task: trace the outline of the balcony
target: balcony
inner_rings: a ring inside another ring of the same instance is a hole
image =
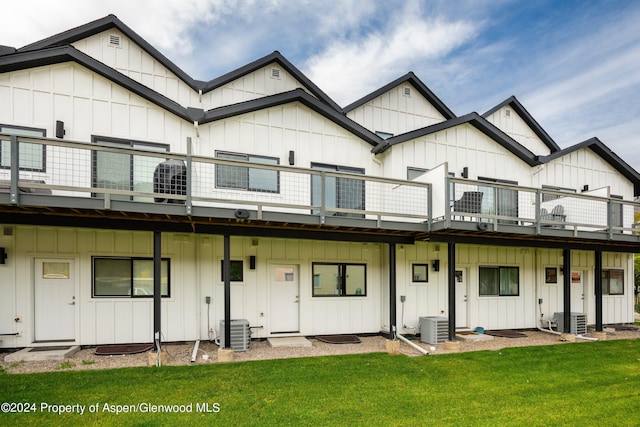
[[[282,229],[341,233],[351,239],[368,235],[374,240],[405,238],[410,241],[454,234],[523,239],[585,239],[635,244],[639,242],[632,214],[639,204],[609,197],[604,190],[578,194],[448,177],[446,165],[433,169],[413,182],[358,174],[280,165],[275,162],[234,160],[160,151],[157,147],[134,147],[76,142],[41,138],[1,135],[0,159],[0,221],[78,225],[81,220],[107,227],[135,228],[135,224],[153,224],[162,230],[215,232],[217,227],[271,230],[274,235],[282,235]]]

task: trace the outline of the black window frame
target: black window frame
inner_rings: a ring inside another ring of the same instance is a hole
[[[46,139],[46,129],[42,128],[24,126],[20,126],[7,124],[0,124],[0,134],[7,134],[11,135],[13,133],[5,131],[13,129],[18,130],[22,130],[42,133],[41,137]],[[41,144],[42,151],[41,160],[42,168],[18,167],[18,170],[24,171],[37,172],[46,172],[47,164],[46,159],[46,144]],[[1,144],[4,143],[10,144],[10,140],[0,140],[0,169],[11,169],[11,165],[3,165],[2,152]],[[20,163],[20,156],[19,161]]]
[[[92,268],[92,298],[113,298],[128,299],[149,298],[153,298],[154,294],[148,295],[136,295],[134,292],[134,261],[149,261],[153,262],[155,258],[149,257],[138,257],[116,256],[92,256],[92,260],[91,264]],[[100,295],[96,294],[96,266],[95,264],[97,260],[113,260],[130,261],[130,277],[131,281],[130,286],[130,293],[127,295]],[[171,298],[171,258],[165,257],[160,260],[167,263],[167,293],[162,295],[161,298]]]
[[[150,153],[156,153],[160,155],[164,152],[168,153],[170,150],[170,145],[163,143],[157,143],[137,140],[107,137],[92,135],[91,142],[97,145],[103,142],[117,146],[121,144],[123,148],[150,147],[163,149],[165,151],[159,151],[149,150]],[[104,151],[99,151],[93,150],[91,156],[91,184],[93,188],[98,187],[98,154]],[[134,155],[129,154],[129,191],[134,191],[135,181],[135,168]],[[123,196],[128,198],[128,200],[134,200],[134,196]],[[92,197],[97,197],[98,193],[92,193]],[[151,178],[151,183],[153,183],[153,175]]]
[[[478,269],[479,274],[478,277],[478,293],[479,297],[520,297],[520,266],[497,266],[487,265],[485,266],[479,266]],[[502,292],[501,279],[500,272],[501,274],[502,269],[515,269],[517,272],[517,293],[515,294]],[[482,270],[485,269],[498,270],[498,281],[496,286],[498,293],[483,293],[483,288],[480,282],[482,275]]]
[[[412,283],[428,283],[429,281],[429,267],[430,267],[428,263],[413,263],[412,266]],[[425,271],[425,279],[416,279],[417,275],[415,269],[417,267],[424,267]]]
[[[507,189],[488,186],[483,186],[478,183],[478,191],[487,192],[482,190],[484,188],[490,188],[493,192],[493,206],[489,206],[494,210],[494,215],[518,218],[519,216],[519,191],[515,189]],[[478,181],[483,181],[489,183],[514,185],[518,185],[517,181],[494,178],[486,177],[478,177]],[[485,214],[490,213],[485,210],[489,199],[485,194],[482,201],[482,208],[481,213]],[[518,224],[517,220],[498,219],[498,224]],[[513,201],[516,203],[508,203]]]
[[[244,264],[243,260],[230,260],[230,282],[244,282]],[[224,260],[220,260],[221,264],[220,270],[221,274],[221,281],[224,282]],[[239,276],[235,275],[239,272]]]
[[[229,166],[216,164],[215,171],[215,187],[221,189],[250,191],[262,193],[279,194],[280,192],[280,171],[273,171],[276,175],[276,190],[270,190],[259,188],[253,188],[251,185],[250,173],[251,169],[269,172],[266,170],[244,166]],[[280,159],[276,157],[261,155],[234,152],[223,150],[215,150],[215,157],[226,160],[235,160],[237,159],[225,159],[219,156],[222,155],[226,155],[239,157],[237,160],[242,160],[249,162],[254,161],[251,159],[257,159],[274,160],[276,163],[263,163],[266,165],[280,165]],[[225,169],[223,168],[236,168],[243,171],[246,174],[245,185],[229,186],[221,183],[220,173]]]
[[[366,211],[366,184],[364,180],[344,178],[335,178],[335,208],[340,208]],[[360,209],[355,209],[349,206],[345,207],[341,197],[342,193],[340,189],[343,184],[348,181],[355,181],[360,182],[362,195],[360,200],[361,204]],[[357,175],[365,175],[365,168],[360,168],[340,165],[311,162],[311,169],[323,170],[331,172],[350,173]],[[364,218],[365,214],[338,212],[330,211],[330,207],[326,207],[326,215],[360,218]],[[317,180],[321,178],[317,175],[312,175],[311,184],[311,194],[312,204],[317,204],[315,200],[317,196],[316,192]],[[319,211],[312,211],[312,214],[316,215],[320,213]],[[325,198],[329,195],[325,194]]]
[[[625,269],[608,268],[610,269],[602,269],[602,291],[603,295],[617,296],[621,296],[625,295]],[[611,293],[611,285],[610,281],[611,277],[611,272],[619,273],[622,280],[622,292],[618,293]]]
[[[572,194],[577,194],[577,190],[572,188],[562,187],[543,184],[541,187],[544,190],[550,190],[562,192],[567,193],[567,196],[570,196]],[[552,194],[548,194],[543,192],[541,195],[541,202],[546,202],[555,200],[560,198],[560,195]]]
[[[337,297],[341,298],[344,297],[367,297],[367,263],[355,263],[333,262],[312,262],[312,297],[316,298]],[[337,266],[339,270],[340,284],[336,283],[336,286],[340,286],[340,293],[336,294],[316,294],[315,291],[316,286],[314,277],[316,276],[315,269],[316,265]],[[356,293],[351,294],[346,294],[347,284],[347,280],[343,279],[347,276],[347,266],[359,266],[363,267],[363,280],[364,278],[363,288],[360,293],[357,293],[357,287],[356,289]]]

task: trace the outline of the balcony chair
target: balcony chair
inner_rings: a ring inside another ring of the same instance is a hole
[[[551,210],[551,214],[544,208],[541,209],[540,216],[540,220],[543,221],[566,222],[566,216],[564,213],[564,207],[561,205],[557,205]],[[542,224],[543,227],[563,229],[565,226],[562,224]]]
[[[481,212],[481,203],[482,205],[483,192],[473,191],[465,191],[460,199],[454,201],[453,210],[454,213],[477,214]],[[462,220],[465,217],[460,216]]]

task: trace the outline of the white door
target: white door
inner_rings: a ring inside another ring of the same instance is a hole
[[[272,265],[270,277],[271,278],[270,291],[270,333],[292,333],[299,332],[299,290],[298,267],[293,265]]]
[[[74,261],[70,259],[43,259],[39,258],[35,260],[34,303],[34,325],[35,341],[75,341],[76,300],[75,295]]]
[[[468,307],[468,294],[467,281],[466,279],[467,273],[466,269],[458,269],[455,271],[456,289],[456,328],[468,328],[468,317],[467,313]]]
[[[586,313],[585,296],[585,289],[584,284],[586,283],[585,272],[583,271],[571,271],[571,286],[570,290],[571,294],[571,312]]]

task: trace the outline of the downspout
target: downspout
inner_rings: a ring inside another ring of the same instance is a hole
[[[429,352],[423,348],[415,344],[400,334],[396,334],[397,338],[406,343],[413,348],[425,355],[429,355]]]

